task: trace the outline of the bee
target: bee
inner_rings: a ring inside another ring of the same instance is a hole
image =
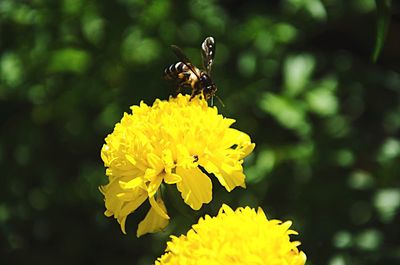
[[[179,61],[171,65],[164,70],[164,78],[168,80],[176,81],[177,89],[176,94],[180,93],[182,88],[192,88],[192,93],[190,99],[191,100],[197,95],[202,94],[206,100],[211,99],[212,100],[215,95],[217,88],[211,77],[211,69],[215,56],[216,45],[213,37],[207,37],[203,42],[201,46],[201,51],[203,66],[204,70],[200,69],[193,65],[191,61],[177,45],[170,45],[173,51],[179,60]]]

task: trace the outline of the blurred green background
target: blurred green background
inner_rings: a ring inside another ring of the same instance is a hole
[[[297,237],[308,257],[307,264],[351,265],[364,264],[400,264],[400,20],[399,3],[394,0],[390,11],[392,15],[381,55],[375,65],[371,60],[376,36],[377,10],[374,0],[323,0],[227,1],[197,0],[193,1],[139,0],[96,1],[92,0],[34,0],[28,1],[0,0],[0,264],[150,264],[163,252],[169,234],[184,233],[203,213],[215,214],[223,201],[232,206],[262,206],[269,217],[294,221],[294,229],[301,233]],[[221,113],[238,121],[233,126],[250,134],[257,147],[245,163],[248,187],[228,193],[214,181],[214,201],[195,215],[181,215],[173,209],[171,201],[166,201],[173,220],[165,233],[135,237],[136,226],[146,213],[146,205],[129,217],[127,224],[128,235],[123,235],[116,220],[103,216],[104,202],[97,186],[108,183],[99,153],[105,138],[131,105],[144,101],[150,105],[156,98],[167,99],[174,89],[160,78],[165,67],[177,60],[168,46],[174,43],[182,47],[195,64],[200,65],[200,44],[206,36],[214,36],[218,45],[212,74],[225,108],[215,101]]]

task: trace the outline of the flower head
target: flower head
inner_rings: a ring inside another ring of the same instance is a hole
[[[248,207],[244,208],[238,208],[235,212],[228,205],[223,205],[216,217],[205,216],[205,219],[201,218],[198,223],[193,226],[186,235],[182,235],[179,237],[171,236],[172,240],[167,243],[166,253],[155,262],[155,265],[223,265],[221,264],[244,265],[250,264],[259,265],[268,265],[272,264],[281,265],[304,265],[306,260],[306,255],[296,247],[300,246],[300,242],[296,241],[291,242],[289,236],[292,234],[296,235],[298,233],[289,229],[291,222],[287,221],[283,223],[278,220],[268,220],[260,207],[257,211]]]
[[[144,202],[148,199],[152,207],[143,221],[139,224],[137,235],[153,232],[163,229],[168,223],[169,217],[165,206],[160,195],[159,188],[162,183],[169,185],[175,184],[186,204],[195,210],[201,209],[202,204],[211,202],[212,196],[212,184],[210,179],[200,168],[215,176],[224,187],[229,191],[238,186],[245,187],[245,177],[242,166],[243,158],[253,150],[254,146],[248,135],[230,127],[235,121],[219,115],[216,107],[210,108],[204,99],[195,98],[189,101],[190,96],[179,95],[175,98],[171,98],[167,101],[156,100],[151,107],[142,102],[137,106],[131,106],[132,114],[125,114],[120,122],[116,124],[114,131],[106,137],[104,146],[101,151],[101,156],[106,168],[106,174],[109,178],[109,183],[100,188],[105,197],[106,215],[115,217],[121,225],[121,229],[125,234],[125,222],[128,215],[133,212]]]

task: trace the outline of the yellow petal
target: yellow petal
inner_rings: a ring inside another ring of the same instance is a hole
[[[182,180],[181,176],[180,176],[176,174],[170,173],[172,174],[166,174],[164,178],[165,183],[170,184],[175,184],[181,181],[182,181]]]
[[[164,169],[167,174],[170,174],[172,170],[175,166],[175,164],[173,158],[172,151],[169,149],[167,149],[162,151],[162,160],[164,164]]]
[[[152,168],[148,168],[148,170],[147,168],[144,175],[144,179],[147,181],[151,181],[160,173],[156,171],[156,170]]]
[[[200,162],[200,165],[203,166],[206,171],[215,175],[219,181],[230,193],[233,189],[238,186],[245,187],[245,176],[243,173],[242,166],[239,164],[237,164],[233,167],[227,164],[222,162],[224,160],[211,156],[210,155],[209,159],[203,162]],[[219,164],[218,161],[221,161]]]
[[[224,146],[224,148],[229,148],[233,145],[236,144],[237,146],[240,142],[237,140],[244,136],[241,134],[248,135],[236,129],[230,128],[229,128],[225,130],[223,137],[221,140],[220,144]]]
[[[136,197],[127,202],[124,203],[120,210],[115,212],[114,215],[117,215],[126,216],[134,211],[148,198],[147,193],[143,192],[138,192],[136,195]]]
[[[208,176],[203,173],[199,168],[190,168],[188,169],[177,166],[176,173],[182,177],[182,181],[177,183],[177,187],[181,194],[181,195],[187,205],[188,204],[192,209],[196,210],[200,209],[203,203],[209,203],[212,198],[212,185],[211,181]]]
[[[125,227],[125,222],[126,218],[129,214],[133,212],[147,199],[147,194],[145,193],[141,193],[143,194],[138,194],[138,196],[130,201],[125,203],[118,212],[114,212],[114,216],[117,217],[119,224],[120,222],[121,229],[124,234],[126,234]]]
[[[167,213],[166,208],[161,198],[159,197],[156,201],[154,197],[150,197],[149,200],[150,203],[152,208],[156,211],[155,212],[165,219],[169,219],[169,217]]]
[[[189,168],[191,167],[195,167],[193,156],[191,155],[186,147],[180,144],[178,144],[177,147],[177,153],[178,151],[177,158],[177,165],[181,167]]]
[[[163,174],[158,174],[158,175],[154,177],[148,185],[147,192],[148,190],[148,196],[152,198],[157,191],[160,186],[165,175],[165,173],[161,173]]]
[[[148,155],[147,153],[147,161],[151,168],[155,169],[157,171],[162,171],[164,167],[162,159],[158,157],[158,156],[153,153],[149,153]]]
[[[109,153],[109,149],[110,149],[108,145],[104,144],[103,145],[103,146],[101,150],[101,157],[103,161],[105,166],[111,165],[110,164],[110,160],[108,155]]]
[[[121,181],[119,181],[119,184],[121,188],[127,190],[131,190],[142,186],[143,184],[143,179],[141,178],[135,178],[127,182]]]
[[[233,209],[228,205],[224,203],[221,207],[219,211],[219,214],[225,213],[230,214],[234,213]]]
[[[293,265],[302,265],[306,263],[306,258],[307,260],[306,254],[302,251],[300,251],[299,256],[296,261],[296,262],[293,263]]]
[[[221,139],[221,144],[225,146],[225,148],[230,148],[234,145],[238,146],[235,149],[238,151],[240,151],[240,155],[239,159],[241,159],[245,157],[252,152],[255,146],[255,144],[251,142],[249,135],[236,129],[230,128],[229,127],[226,131],[224,136],[222,140]]]
[[[147,166],[143,163],[141,161],[137,160],[130,155],[128,154],[126,154],[125,157],[128,162],[129,162],[135,167],[141,170],[141,171],[145,171],[147,168]]]
[[[242,159],[247,156],[254,150],[255,146],[255,144],[249,142],[249,143],[243,146],[242,145],[241,152],[242,150],[240,157],[240,159]]]
[[[267,216],[266,215],[261,207],[258,207],[257,212],[258,216],[261,218],[268,220]]]
[[[159,215],[153,207],[151,207],[145,218],[140,222],[137,231],[137,237],[139,237],[147,233],[151,233],[155,232],[160,231],[165,228],[168,224],[169,220]],[[158,198],[157,203],[166,213],[166,208],[162,200]]]
[[[126,231],[125,227],[127,216],[123,216],[123,217],[117,219],[120,225],[121,229],[124,235],[125,233],[126,235]]]

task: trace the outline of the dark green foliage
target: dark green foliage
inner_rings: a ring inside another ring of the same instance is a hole
[[[373,61],[376,62],[383,47],[387,32],[389,25],[390,19],[391,13],[390,15],[391,9],[391,0],[376,0],[377,14],[377,31],[375,45],[373,53]]]
[[[262,206],[269,217],[293,221],[308,258],[308,264],[394,264],[400,262],[399,228],[400,210],[400,25],[397,0],[392,2],[392,17],[384,47],[380,43],[375,54],[383,47],[378,63],[373,64],[370,59],[375,37],[376,9],[374,0],[346,1],[342,0],[222,1],[203,0],[187,1],[155,1],[133,0],[102,1],[84,0],[38,0],[28,1],[0,0],[0,7],[0,205],[0,264],[151,264],[163,251],[168,235],[183,233],[204,213],[215,214],[223,201],[232,206]],[[143,100],[150,104],[157,98],[166,99],[174,89],[161,78],[164,67],[176,61],[168,45],[176,44],[183,48],[196,65],[200,65],[200,44],[206,36],[214,36],[217,43],[216,59],[213,68],[213,77],[226,108],[218,107],[222,113],[237,120],[235,127],[250,134],[256,145],[255,153],[245,161],[248,187],[228,193],[214,180],[213,202],[194,214],[182,205],[172,207],[177,195],[168,189],[166,198],[173,221],[165,233],[135,238],[136,226],[146,213],[146,205],[129,217],[126,225],[128,236],[123,235],[114,219],[105,217],[103,199],[97,187],[107,182],[99,153],[105,137],[130,106]]]

